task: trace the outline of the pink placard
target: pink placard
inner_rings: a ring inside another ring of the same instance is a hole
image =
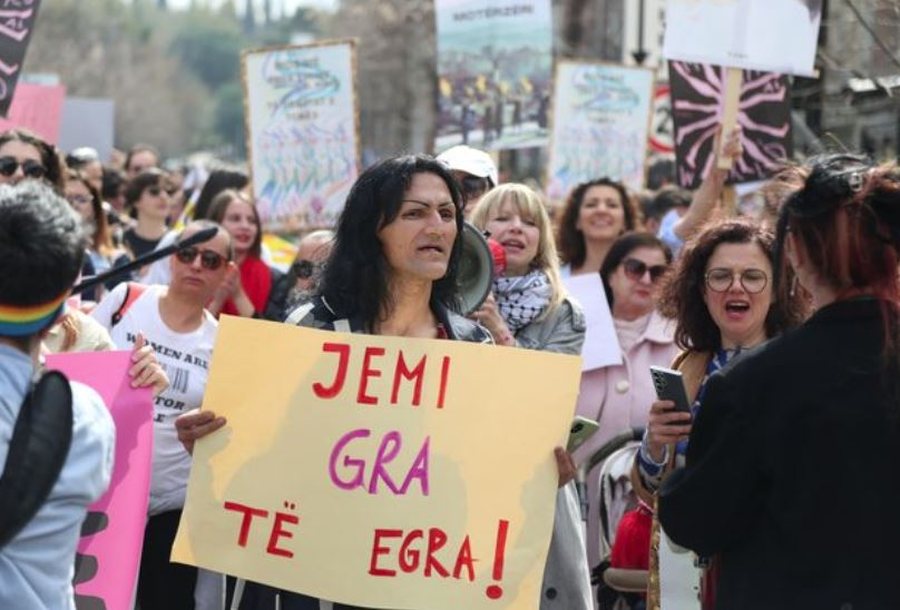
[[[133,389],[127,372],[131,364],[131,351],[110,351],[51,355],[47,357],[47,368],[62,371],[71,380],[81,382],[97,391],[111,411],[116,427],[115,463],[109,489],[89,510],[79,547],[75,582],[76,604],[81,607],[104,607],[108,610],[131,610],[138,570],[148,503],[152,449],[152,392],[150,388]],[[97,597],[103,602],[103,606],[96,604]]]
[[[25,83],[19,83],[16,87],[11,105],[6,119],[0,118],[0,132],[13,128],[25,128],[34,132],[50,143],[56,144],[59,138],[62,115],[66,92],[65,86],[59,85],[50,86]]]

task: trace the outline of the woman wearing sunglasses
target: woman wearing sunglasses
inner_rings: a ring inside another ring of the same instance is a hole
[[[61,195],[63,191],[65,178],[63,172],[64,165],[56,148],[38,136],[24,129],[11,129],[0,134],[0,184],[15,184],[25,179],[45,180]]]
[[[163,172],[157,169],[150,169],[139,174],[128,183],[125,192],[126,208],[132,218],[136,220],[136,224],[123,232],[123,242],[135,259],[154,250],[168,229],[167,223],[171,210],[171,199],[166,189],[170,187]]]
[[[275,281],[263,318],[275,321],[283,321],[288,313],[301,303],[310,299],[314,296],[325,262],[329,256],[333,245],[334,233],[329,230],[317,230],[305,235],[299,242],[296,256],[289,270]]]
[[[168,286],[121,283],[98,305],[91,315],[105,327],[118,349],[131,349],[139,333],[143,332],[169,377],[170,386],[154,400],[153,430],[154,438],[148,521],[146,525],[137,594],[138,603],[142,610],[193,608],[197,572],[195,568],[168,562],[184,500],[191,459],[179,441],[174,424],[177,416],[201,405],[217,329],[217,321],[205,308],[229,269],[234,266],[231,237],[224,229],[207,220],[189,224],[180,237],[187,237],[208,227],[219,227],[218,233],[209,241],[179,250],[169,259],[172,280]]]
[[[668,366],[678,351],[674,343],[674,325],[656,311],[662,280],[672,260],[672,255],[667,246],[651,233],[625,233],[613,242],[599,272],[613,318],[622,359],[622,364],[584,371],[582,376],[577,409],[578,414],[598,421],[600,426],[597,432],[575,452],[576,462],[582,462],[607,441],[626,430],[646,426],[650,404],[656,395],[648,369],[650,365]],[[592,475],[588,480],[588,548],[590,565],[596,565],[601,560],[598,542],[600,536],[599,507],[600,500],[598,478]]]
[[[682,372],[688,397],[692,404],[692,413],[676,412],[672,402],[652,400],[647,430],[635,460],[632,479],[639,496],[650,505],[654,505],[654,496],[663,478],[674,466],[683,462],[692,420],[701,407],[707,379],[738,355],[795,325],[800,319],[799,299],[786,295],[776,299],[773,290],[774,235],[760,225],[747,220],[729,219],[712,223],[686,245],[674,274],[663,290],[660,309],[676,320],[675,342],[684,350],[671,365]],[[651,572],[655,573],[659,549],[668,550],[655,535],[650,557]],[[659,581],[651,579],[649,608],[658,607]],[[690,554],[677,556],[686,562],[694,562]],[[685,581],[684,586],[689,588],[698,584]],[[706,602],[711,603],[711,593],[706,593]]]

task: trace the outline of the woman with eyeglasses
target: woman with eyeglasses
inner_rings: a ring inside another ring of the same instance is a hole
[[[65,177],[63,161],[55,147],[36,135],[24,129],[12,129],[0,134],[0,184],[15,184],[25,179],[44,180],[54,188],[59,195],[63,193]]]
[[[557,245],[564,265],[561,270],[563,276],[598,272],[614,241],[623,233],[640,229],[640,212],[623,184],[607,178],[602,178],[580,184],[573,189],[563,210],[558,230]]]
[[[742,609],[832,608],[875,609],[900,607],[900,553],[900,524],[895,511],[900,502],[900,301],[900,171],[895,164],[876,166],[860,155],[834,154],[812,159],[800,187],[783,203],[777,225],[777,267],[784,292],[795,282],[810,295],[816,311],[800,328],[774,339],[708,381],[703,406],[693,425],[685,468],[673,472],[660,491],[659,518],[674,541],[703,554],[720,556],[717,607]]]
[[[168,229],[167,223],[171,209],[171,200],[167,190],[169,186],[162,171],[154,168],[136,175],[127,185],[125,191],[126,208],[136,221],[135,226],[127,228],[123,234],[123,243],[135,259],[154,250]]]
[[[634,232],[623,235],[613,242],[599,272],[612,315],[623,363],[582,372],[577,413],[599,422],[599,430],[574,453],[576,463],[584,462],[602,445],[622,432],[647,425],[650,404],[656,395],[648,369],[651,365],[668,366],[679,350],[674,342],[674,325],[656,311],[662,281],[672,260],[671,251],[661,240],[649,233]],[[591,567],[602,560],[597,542],[600,538],[600,491],[596,468],[588,478],[588,556]]]
[[[169,377],[170,386],[155,398],[153,422],[153,455],[149,504],[137,593],[138,604],[142,610],[181,608],[193,608],[198,569],[168,562],[184,501],[191,458],[179,441],[174,423],[177,416],[201,405],[217,330],[217,321],[205,308],[233,263],[232,239],[226,230],[209,221],[196,221],[185,228],[180,237],[187,237],[206,228],[216,227],[220,230],[213,238],[198,245],[177,250],[169,259],[172,279],[168,286],[121,283],[98,305],[91,315],[106,328],[118,349],[131,349],[139,333],[143,332]],[[199,591],[206,595],[210,584],[204,581]]]
[[[655,494],[664,478],[675,466],[683,463],[693,418],[704,408],[706,383],[709,378],[740,354],[783,332],[798,322],[801,315],[798,299],[786,294],[776,298],[773,286],[774,234],[758,224],[745,219],[726,219],[710,224],[685,246],[674,273],[664,287],[660,303],[660,311],[676,320],[675,339],[682,351],[671,366],[682,373],[688,399],[692,404],[691,413],[675,411],[673,402],[652,400],[646,432],[635,460],[631,478],[636,492],[650,507],[655,504]],[[657,575],[658,549],[669,551],[656,533],[650,556],[651,573]],[[659,579],[652,575],[648,603],[649,609],[658,607]],[[705,595],[709,604],[713,596],[710,586]],[[693,557],[681,555],[682,561],[693,562]],[[686,589],[699,583],[684,581]],[[712,584],[714,576],[705,581]]]
[[[261,258],[262,229],[257,209],[247,196],[233,189],[226,189],[214,198],[209,208],[208,218],[224,227],[231,235],[234,246],[236,268],[227,274],[209,306],[210,312],[217,317],[221,314],[236,315],[244,317],[261,317],[266,307],[275,279],[272,274],[280,274],[269,267]]]
[[[89,181],[86,176],[75,170],[67,170],[64,190],[65,198],[82,219],[82,224],[88,244],[87,251],[93,265],[95,273],[99,274],[107,271],[111,268],[126,263],[129,259],[126,252],[114,246],[107,219],[99,193]],[[107,287],[112,288],[117,284],[119,280],[115,280]]]

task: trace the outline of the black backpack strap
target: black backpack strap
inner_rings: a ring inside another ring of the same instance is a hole
[[[31,519],[46,499],[57,480],[68,454],[72,438],[73,418],[72,391],[68,379],[56,370],[44,374],[27,394],[17,417],[0,481],[0,548],[14,538]]]

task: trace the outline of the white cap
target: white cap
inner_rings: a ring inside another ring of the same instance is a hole
[[[486,152],[464,145],[458,145],[448,149],[437,156],[437,160],[442,162],[452,170],[464,172],[482,178],[488,178],[491,182],[491,187],[498,186],[498,170],[492,158]]]

